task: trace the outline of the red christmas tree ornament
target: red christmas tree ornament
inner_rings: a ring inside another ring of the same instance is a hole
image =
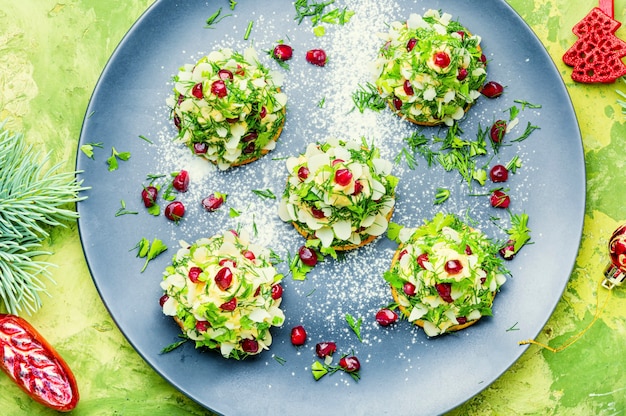
[[[602,283],[602,286],[609,290],[622,284],[626,279],[626,223],[616,229],[609,240],[608,246],[610,258],[610,262],[607,266],[604,273],[605,277]]]
[[[626,66],[620,59],[626,55],[626,43],[614,35],[621,23],[613,19],[614,13],[614,7],[613,0],[599,0],[599,6],[593,9],[579,22],[572,29],[573,33],[579,38],[574,44],[563,56],[564,63],[574,68],[571,76],[574,81],[584,83],[612,83],[620,77],[626,75]]]

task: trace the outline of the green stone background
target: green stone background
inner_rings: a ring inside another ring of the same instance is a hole
[[[7,125],[11,130],[24,132],[28,140],[43,150],[52,152],[54,161],[65,161],[67,170],[73,170],[77,142],[86,106],[101,71],[121,38],[152,1],[139,0],[0,0],[0,119],[10,118]],[[573,100],[583,137],[587,174],[587,203],[582,243],[573,273],[561,301],[538,339],[556,347],[584,329],[593,318],[598,294],[603,299],[607,291],[597,289],[607,260],[606,241],[615,228],[626,220],[626,196],[621,193],[626,182],[626,123],[617,101],[616,89],[626,90],[626,83],[590,86],[573,83],[569,77],[570,70],[561,63],[561,56],[576,39],[570,30],[597,2],[589,0],[508,0],[536,33],[556,62]],[[70,363],[78,379],[82,398],[74,415],[210,415],[205,410],[178,392],[153,371],[132,349],[117,329],[98,296],[86,266],[76,227],[54,231],[50,244],[54,254],[47,260],[59,266],[52,271],[57,285],[47,285],[51,298],[45,298],[43,308],[29,319]],[[453,411],[450,415],[622,415],[626,410],[626,325],[625,287],[616,289],[601,317],[577,343],[557,354],[533,346],[500,378],[480,394]],[[0,413],[7,415],[40,415],[57,414],[31,401],[6,377],[0,374]],[[617,20],[626,20],[626,0],[615,0]],[[626,40],[626,28],[616,33]]]

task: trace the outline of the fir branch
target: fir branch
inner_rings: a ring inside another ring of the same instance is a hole
[[[56,164],[46,170],[46,166],[50,165],[50,154],[43,155],[25,142],[23,134],[11,134],[4,126],[3,121],[0,125],[0,301],[8,312],[16,314],[25,309],[29,313],[36,311],[41,305],[40,293],[46,293],[43,279],[52,280],[49,269],[52,264],[38,260],[38,257],[51,254],[41,250],[41,243],[50,236],[50,227],[63,226],[79,217],[72,204],[85,199],[78,193],[87,189],[76,176],[78,172],[60,172],[61,164]]]

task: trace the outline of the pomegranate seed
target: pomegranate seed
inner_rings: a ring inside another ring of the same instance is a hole
[[[299,325],[292,328],[290,337],[291,339],[291,343],[295,346],[300,346],[306,343],[307,335],[306,331],[303,326]]]
[[[301,166],[298,170],[297,174],[298,178],[302,181],[305,181],[308,177],[310,173],[309,169],[305,166]]]
[[[235,74],[243,77],[245,75],[245,71],[241,65],[237,64],[237,70],[236,68]]]
[[[189,175],[187,171],[185,170],[181,170],[175,177],[172,182],[172,186],[177,190],[181,192],[186,192],[188,188],[189,182]]]
[[[499,252],[502,257],[506,260],[512,260],[515,256],[516,254],[514,244],[516,243],[512,240],[508,240],[505,246],[500,249]]]
[[[212,193],[212,194],[202,200],[202,204],[205,209],[210,212],[217,211],[215,210],[219,209],[224,202],[224,200],[223,196]]]
[[[242,254],[244,258],[245,258],[252,261],[255,260],[256,257],[254,253],[253,252],[249,250],[245,250]]]
[[[339,366],[347,373],[351,373],[359,371],[360,367],[360,363],[357,357],[355,356],[346,356],[341,358],[339,362]]]
[[[311,213],[313,217],[318,219],[325,218],[325,214],[324,214],[323,210],[314,207],[311,208]]]
[[[438,293],[441,298],[446,302],[451,303],[454,301],[451,296],[451,283],[437,283],[435,286]]]
[[[218,287],[223,291],[227,290],[232,284],[233,275],[231,270],[227,267],[222,267],[217,273],[214,278],[214,280]]]
[[[220,69],[218,72],[218,76],[221,80],[225,80],[230,79],[228,80],[233,80],[234,77],[232,72],[228,70],[224,69]]]
[[[201,82],[194,85],[191,92],[193,96],[199,99],[202,99],[203,97],[203,86]]]
[[[206,154],[208,150],[208,144],[203,142],[199,142],[201,143],[194,143],[193,145],[193,149],[195,154]]]
[[[473,254],[471,247],[468,245],[467,244],[464,251],[466,252],[464,253],[468,255],[468,256]]]
[[[195,327],[196,330],[200,332],[206,332],[211,326],[209,322],[207,321],[197,321]]]
[[[223,80],[217,80],[212,83],[211,88],[211,93],[212,93],[220,98],[224,98],[228,93],[226,86]]]
[[[201,268],[197,267],[191,267],[188,272],[188,277],[193,283],[197,283],[199,280],[199,276],[202,272],[203,271]]]
[[[441,51],[435,53],[433,57],[433,64],[441,68],[445,68],[450,65],[451,61],[451,59],[449,55],[445,52]]]
[[[396,312],[386,308],[383,308],[378,311],[375,316],[376,321],[382,326],[386,327],[394,323],[398,320],[398,316]]]
[[[349,169],[341,168],[343,169],[339,169],[335,172],[334,179],[337,184],[341,186],[346,186],[350,184],[352,180],[353,176]]]
[[[331,163],[331,166],[336,166],[338,164],[346,162],[342,159],[336,158],[338,159],[334,159]]]
[[[327,57],[325,51],[321,49],[313,49],[306,52],[306,61],[314,65],[322,67],[325,66],[325,65],[327,61]]]
[[[416,293],[416,287],[413,283],[409,282],[405,282],[403,286],[403,292],[408,296],[414,296]]]
[[[467,318],[465,317],[458,317],[456,318],[458,323],[458,324],[462,325],[466,323],[467,322]]]
[[[169,298],[169,297],[166,293],[159,298],[159,304],[162,308],[165,303],[166,303]]]
[[[355,181],[354,186],[354,191],[352,195],[357,196],[361,193],[364,187],[363,186],[359,181]]]
[[[465,36],[465,32],[463,31],[457,31],[457,32],[460,36],[462,40],[463,40]]]
[[[149,208],[155,205],[158,195],[158,191],[156,187],[152,186],[148,186],[143,188],[141,195],[145,208]]]
[[[174,123],[176,127],[180,132],[181,129],[181,120],[179,116],[175,114],[173,118]]]
[[[236,309],[237,305],[237,300],[236,298],[232,298],[231,300],[220,305],[220,309],[227,311],[233,311]]]
[[[417,39],[415,38],[411,38],[407,43],[406,48],[408,52],[411,52],[414,48],[417,43]]]
[[[336,352],[337,348],[336,343],[331,341],[329,342],[321,342],[317,344],[316,345],[315,350],[318,357],[323,358],[330,356],[334,353]]]
[[[455,259],[451,260],[449,260],[445,263],[444,268],[444,270],[449,274],[457,274],[461,272],[463,268],[462,264],[459,260]]]
[[[510,203],[510,197],[504,192],[500,190],[495,190],[490,197],[490,202],[492,207],[505,209],[509,207]]]
[[[490,134],[491,140],[495,143],[501,143],[502,140],[506,132],[507,124],[508,123],[504,120],[497,120],[492,126],[490,130]]]
[[[224,259],[220,259],[218,263],[220,266],[224,266],[224,265],[228,264],[232,265],[233,268],[236,268],[236,262],[229,258],[222,258]]]
[[[256,132],[250,132],[241,138],[242,143],[243,142],[246,143],[255,142],[258,137],[258,133]]]
[[[272,57],[281,61],[286,61],[292,58],[293,53],[293,49],[291,46],[284,44],[278,44],[274,49],[272,53]]]
[[[281,285],[280,284],[276,284],[271,287],[271,295],[272,299],[277,300],[281,298],[283,293],[283,289]]]
[[[488,63],[487,62],[487,59],[485,55],[483,54],[481,54],[480,61],[484,64]]]
[[[396,98],[393,99],[393,107],[397,110],[395,111],[400,111],[401,109],[403,104],[402,100],[396,97]]]
[[[491,170],[490,171],[490,178],[492,182],[497,183],[503,182],[507,181],[508,177],[508,169],[504,166],[499,164],[494,166],[493,166]]]
[[[405,249],[404,249],[399,253],[398,260],[401,260],[404,255],[405,255],[409,252]]]
[[[406,95],[410,96],[414,95],[414,91],[410,81],[408,79],[404,81],[403,88]]]
[[[298,254],[300,259],[304,264],[308,266],[313,267],[317,264],[318,259],[315,250],[303,245],[300,248]]]
[[[252,354],[254,354],[258,352],[258,350],[259,346],[257,341],[253,339],[244,339],[241,344],[242,350],[247,353]]]
[[[167,205],[164,211],[164,214],[166,218],[172,221],[177,222],[183,217],[185,212],[185,208],[182,202],[178,201],[173,201]]]
[[[262,119],[266,117],[267,113],[267,108],[264,106],[263,105],[259,113],[259,117]]]
[[[421,253],[417,258],[417,262],[421,268],[426,269],[425,265],[423,264],[429,261],[429,258],[428,253]]]
[[[468,76],[468,72],[466,68],[459,68],[457,76],[457,80],[462,81]]]
[[[495,98],[503,94],[503,86],[500,84],[494,81],[488,81],[483,87],[481,91],[481,92],[485,97],[490,98]]]

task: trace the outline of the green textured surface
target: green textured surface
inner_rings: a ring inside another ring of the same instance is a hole
[[[10,129],[23,132],[29,141],[53,153],[54,161],[65,161],[67,170],[73,170],[77,141],[88,100],[106,61],[131,25],[152,2],[148,0],[70,0],[62,2],[43,0],[0,0],[0,119],[9,118],[7,125]],[[616,102],[616,88],[626,91],[626,83],[603,85],[574,84],[569,77],[570,70],[561,61],[561,56],[576,39],[570,28],[598,3],[588,0],[509,0],[511,4],[531,26],[554,59],[572,97],[583,136],[586,159],[588,198],[582,242],[576,264],[565,293],[538,340],[557,347],[585,328],[595,313],[597,295],[604,298],[606,291],[597,288],[607,261],[607,239],[615,228],[626,219],[626,195],[622,193],[626,177],[626,119]],[[51,298],[44,298],[44,307],[28,319],[57,349],[71,365],[79,382],[81,400],[73,415],[204,415],[209,413],[173,388],[152,370],[132,349],[115,326],[97,294],[85,262],[76,227],[54,232],[50,242],[54,254],[48,260],[59,266],[52,271],[57,284],[48,284]],[[623,287],[615,290],[601,318],[577,343],[557,354],[532,346],[504,375],[478,395],[450,413],[456,415],[612,415],[626,413],[626,362],[625,291]],[[7,415],[35,415],[56,414],[31,401],[6,377],[0,375],[0,413]],[[626,19],[626,0],[615,2],[616,19]],[[626,30],[620,29],[616,34],[626,40]]]

